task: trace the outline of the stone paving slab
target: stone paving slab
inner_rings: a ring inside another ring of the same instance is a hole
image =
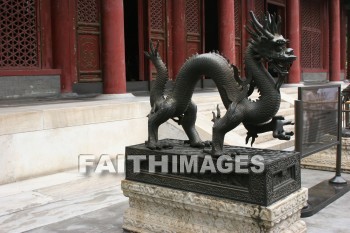
[[[89,213],[72,218],[67,220],[42,227],[28,231],[28,233],[63,233],[67,232],[82,233],[94,233],[98,232],[109,233],[124,233],[123,229],[121,228],[123,219],[123,215],[124,211],[129,207],[127,200],[114,205]]]
[[[128,199],[123,196],[120,187],[120,183],[124,176],[122,175],[108,175],[104,176],[94,175],[90,177],[84,176],[75,171],[71,171],[5,185],[0,186],[0,230],[1,233],[16,232],[29,232],[33,233],[60,232],[113,232],[120,233],[124,231],[121,229],[123,213],[128,206]],[[350,210],[350,193],[348,193],[313,216],[303,219],[306,223],[308,228],[308,232],[314,233],[333,232],[337,232],[345,233],[350,232],[350,218],[348,214]],[[302,186],[309,188],[323,180],[327,180],[333,177],[334,173],[330,172],[302,169]],[[343,174],[344,178],[350,181],[350,174]]]
[[[1,206],[0,211],[0,232],[23,232],[38,228],[69,219],[106,208],[122,202],[128,203],[127,198],[123,196],[120,186],[120,182],[125,177],[122,175],[104,175],[106,176],[94,175],[89,177],[80,174],[76,171],[68,174],[57,174],[49,176],[51,180],[43,177],[0,186],[0,194],[4,194],[0,199]],[[32,186],[32,190],[28,189]]]

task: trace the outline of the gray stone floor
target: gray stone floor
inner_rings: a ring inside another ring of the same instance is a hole
[[[124,177],[121,175],[112,175],[87,177],[79,174],[75,171],[71,171],[5,185],[0,186],[0,201],[1,205],[0,214],[0,232],[29,232],[33,233],[60,232],[75,232],[79,233],[96,232],[102,232],[106,233],[110,232],[119,233],[123,232],[122,227],[122,218],[124,210],[128,207],[128,199],[122,195],[120,188],[120,182]],[[314,233],[325,232],[350,232],[350,193],[348,193],[328,206],[312,217],[304,218],[308,228],[308,232]],[[302,186],[310,188],[321,181],[331,179],[335,173],[331,172],[321,171],[302,169]],[[343,174],[344,178],[350,181],[350,174]]]
[[[310,217],[304,218],[302,219],[306,222],[308,229],[308,233],[350,233],[350,191],[337,200],[326,207],[316,214]],[[305,187],[310,188],[324,180],[328,180],[334,176],[334,172],[319,171],[315,170],[302,169],[302,186]],[[343,174],[342,176],[350,182],[350,174]]]

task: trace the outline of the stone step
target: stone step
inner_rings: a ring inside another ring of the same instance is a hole
[[[207,96],[199,95],[194,95],[192,99],[197,105],[202,104],[214,102],[214,103],[218,102],[216,103],[222,103],[221,98],[219,94],[220,93],[214,93],[216,94],[206,95]]]
[[[298,87],[283,87],[279,90],[281,90],[281,92],[283,92],[287,94],[294,94],[298,93]]]
[[[217,106],[219,103],[219,107],[221,111],[226,111],[226,109],[222,103],[220,102],[209,102],[207,103],[198,104],[197,106],[198,112],[207,112],[205,111],[211,112],[215,110],[216,111]]]
[[[294,107],[293,106],[291,103],[283,101],[281,101],[280,105],[280,109],[286,109]]]
[[[284,150],[286,149],[294,146],[295,140],[293,137],[290,141],[276,139],[262,143],[256,144],[254,144],[254,147],[264,149]]]
[[[217,105],[219,104],[220,112],[221,110],[221,112],[223,116],[225,111],[226,113],[226,110],[222,102],[209,102],[205,103],[197,104],[197,111],[199,112],[209,112],[211,116],[213,110],[214,111],[216,112]],[[294,114],[294,107],[293,105],[287,102],[282,101],[280,105],[280,110],[278,111],[281,111],[285,109],[289,109],[285,111],[289,114]],[[289,113],[292,111],[293,113]],[[207,113],[203,113],[205,114]]]
[[[281,109],[277,114],[277,115],[281,115],[285,117],[285,119],[294,122],[294,109],[292,108],[288,108],[290,109]],[[233,130],[235,133],[245,137],[247,131],[246,130],[243,125],[244,124],[241,124],[238,126]],[[203,119],[211,120],[212,118],[212,112],[210,111],[206,112],[202,112],[200,113]],[[226,110],[222,110],[221,113],[222,117],[226,112]],[[212,127],[212,123],[210,121],[211,125]],[[285,127],[290,127],[288,126],[287,126]],[[293,126],[292,126],[293,128],[295,127]]]
[[[294,107],[289,108],[281,109],[280,109],[276,115],[281,115],[285,117],[290,116],[294,119]],[[287,118],[290,119],[292,118]]]

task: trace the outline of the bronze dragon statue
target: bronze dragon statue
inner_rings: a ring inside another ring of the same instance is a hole
[[[292,63],[296,58],[293,54],[293,49],[286,47],[287,41],[280,33],[280,18],[275,15],[266,14],[263,18],[263,25],[259,22],[254,13],[250,12],[251,18],[250,22],[251,26],[246,28],[251,37],[245,53],[245,65],[246,79],[240,79],[238,69],[223,56],[215,52],[196,55],[189,58],[184,64],[177,75],[173,90],[168,96],[164,96],[165,85],[168,80],[168,71],[158,52],[158,43],[156,47],[150,42],[150,52],[144,52],[157,69],[157,77],[150,93],[151,111],[148,117],[148,140],[145,145],[151,149],[160,149],[170,145],[160,145],[158,141],[158,127],[168,120],[172,119],[182,125],[192,147],[199,147],[212,146],[205,151],[215,156],[222,155],[225,134],[242,123],[248,131],[246,139],[246,144],[252,137],[252,144],[259,133],[273,131],[273,136],[283,140],[289,140],[293,133],[284,131],[283,126],[292,123],[281,116],[275,116],[279,109],[281,98],[279,89]],[[191,100],[196,83],[204,75],[213,79],[217,87],[227,112],[222,118],[218,107],[217,114],[213,113],[212,141],[208,143],[201,140],[195,126],[197,107]],[[266,62],[274,71],[280,73],[277,81],[272,77],[266,68]],[[253,101],[248,98],[256,87],[260,93],[259,99]]]

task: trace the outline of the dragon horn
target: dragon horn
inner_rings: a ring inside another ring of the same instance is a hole
[[[279,24],[278,20],[278,16],[276,14],[276,13],[272,15],[272,25],[273,31],[271,32],[275,33],[279,33],[278,27],[279,28],[278,22]]]
[[[256,17],[252,11],[249,12],[249,13],[252,19],[252,21],[256,29],[260,32],[264,34],[267,38],[271,39],[275,38],[274,37],[271,33],[266,30],[268,29],[264,29],[264,28],[258,21]]]
[[[249,22],[254,30],[255,30],[255,33],[256,35],[261,37],[263,34],[264,33],[261,33],[257,27],[251,19]]]

